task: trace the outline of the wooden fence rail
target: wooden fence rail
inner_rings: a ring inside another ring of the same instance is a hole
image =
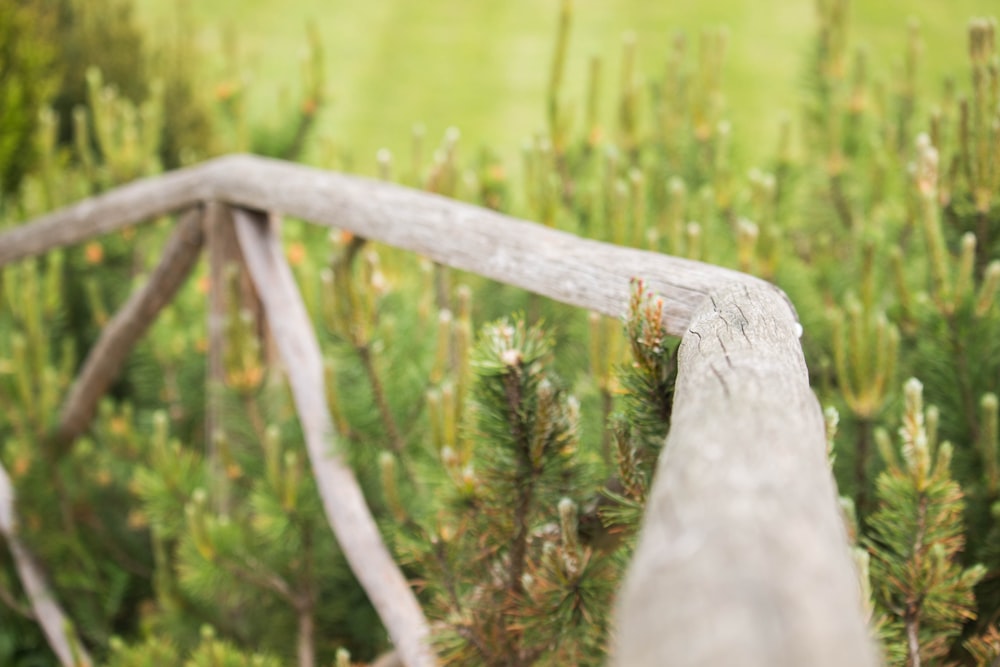
[[[64,403],[57,435],[66,447],[87,428],[96,402],[128,350],[190,269],[205,235],[205,205],[230,207],[238,244],[289,379],[326,515],[354,571],[378,611],[405,665],[437,664],[427,643],[428,627],[414,596],[383,544],[354,477],[342,459],[326,405],[315,334],[265,211],[338,228],[570,304],[614,316],[623,315],[634,276],[665,298],[665,327],[682,340],[672,427],[652,487],[636,553],[617,603],[613,662],[625,666],[871,666],[879,663],[864,623],[857,576],[851,563],[827,458],[823,419],[809,385],[794,310],[780,289],[750,276],[697,262],[592,241],[456,201],[394,185],[251,156],[230,156],[125,186],[0,233],[0,266],[171,212],[193,209],[177,230],[148,286],[133,295],[104,331]],[[13,495],[0,493],[0,517],[13,516]],[[3,523],[9,542],[14,521]]]

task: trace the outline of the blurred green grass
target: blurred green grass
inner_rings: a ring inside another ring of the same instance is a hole
[[[207,55],[208,81],[221,80],[230,62],[223,47],[227,31],[237,37],[239,69],[253,81],[248,113],[257,122],[277,122],[275,95],[292,92],[299,82],[299,63],[305,51],[307,23],[314,23],[322,39],[330,102],[322,113],[318,135],[351,153],[355,170],[372,173],[377,149],[387,147],[404,159],[409,153],[411,127],[418,121],[426,126],[429,146],[435,145],[448,126],[459,127],[466,155],[484,145],[496,148],[507,160],[515,160],[519,146],[545,125],[545,96],[560,0],[367,0],[297,0],[212,0],[187,6],[199,48]],[[730,32],[724,87],[737,147],[752,160],[761,160],[772,151],[781,112],[797,113],[815,13],[811,0],[776,0],[700,2],[657,2],[646,0],[575,0],[564,96],[582,105],[588,58],[598,54],[604,63],[603,117],[613,119],[623,33],[633,31],[638,39],[640,69],[647,75],[659,74],[675,32],[686,33],[693,52],[702,29],[723,26]],[[870,48],[873,75],[889,78],[902,59],[910,16],[919,22],[925,45],[920,78],[935,92],[947,73],[964,72],[967,20],[997,10],[996,0],[870,0],[851,7],[852,43]],[[173,23],[178,0],[136,0],[140,18],[156,32]]]

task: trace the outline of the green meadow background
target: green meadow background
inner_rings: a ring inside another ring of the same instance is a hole
[[[139,17],[157,35],[173,30],[194,31],[195,41],[209,66],[206,81],[220,84],[235,76],[251,82],[250,117],[256,122],[277,122],[281,107],[275,99],[299,86],[300,62],[306,50],[306,25],[313,24],[321,37],[329,100],[321,115],[316,140],[328,141],[351,155],[355,171],[374,172],[376,150],[383,147],[407,155],[413,123],[423,123],[432,147],[450,125],[459,127],[466,152],[487,144],[511,162],[524,141],[544,128],[546,88],[560,2],[556,0],[218,0],[183,3],[173,0],[136,0]],[[582,105],[589,57],[596,55],[603,59],[603,115],[611,121],[619,76],[622,38],[627,31],[636,34],[641,72],[651,76],[660,73],[675,33],[685,33],[693,52],[702,29],[724,27],[730,32],[724,86],[737,149],[752,161],[771,153],[782,111],[796,119],[809,41],[815,25],[815,3],[808,0],[705,1],[575,0],[564,96]],[[872,74],[890,82],[902,61],[910,18],[919,22],[924,42],[921,81],[936,92],[946,72],[964,71],[968,18],[997,12],[997,0],[855,1],[851,8],[852,43],[870,50]]]

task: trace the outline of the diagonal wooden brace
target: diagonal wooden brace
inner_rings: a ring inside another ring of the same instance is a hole
[[[53,449],[56,453],[64,451],[88,428],[101,398],[117,376],[128,355],[152,324],[160,311],[169,304],[196,264],[204,238],[200,207],[185,213],[164,249],[162,258],[145,285],[134,292],[103,329],[99,338],[89,353],[62,406],[58,423],[52,438]]]
[[[327,407],[322,357],[312,324],[280,245],[265,214],[234,209],[233,214],[241,249],[264,306],[264,312],[286,371],[305,439],[310,461],[328,521],[350,565],[387,629],[403,662],[409,667],[424,667],[438,664],[428,645],[429,628],[415,595],[384,544],[355,476],[338,451],[333,423]]]

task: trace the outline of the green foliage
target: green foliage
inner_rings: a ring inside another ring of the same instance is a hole
[[[876,600],[887,615],[887,651],[894,664],[911,665],[942,658],[949,653],[952,640],[961,633],[964,622],[975,617],[973,587],[987,572],[982,565],[965,568],[956,559],[964,548],[963,496],[959,485],[951,476],[952,447],[948,442],[937,443],[935,430],[926,428],[921,384],[912,378],[905,386],[905,406],[900,435],[900,459],[884,431],[880,433],[880,450],[887,466],[877,481],[878,508],[869,519],[868,541],[872,554],[871,574],[875,583]]]
[[[309,49],[302,67],[303,90],[297,100],[283,100],[281,107],[295,110],[281,117],[289,121],[276,128],[249,127],[241,101],[247,91],[225,82],[217,86],[214,100],[204,92],[212,87],[204,78],[200,47],[192,37],[195,30],[181,5],[161,35],[145,35],[136,20],[132,0],[60,0],[54,3],[35,0],[16,0],[0,13],[0,29],[6,36],[0,62],[2,137],[0,150],[0,193],[10,196],[18,195],[25,175],[35,166],[42,176],[43,207],[47,209],[127,181],[227,151],[252,151],[288,158],[300,156],[325,99],[321,46],[314,30],[309,32]],[[65,184],[51,181],[64,178],[66,160],[79,164],[85,180],[63,195]]]
[[[666,332],[664,322],[665,299],[644,291],[642,280],[633,280],[633,292],[626,320],[626,335],[631,347],[632,364],[621,371],[627,402],[627,423],[637,430],[640,443],[651,449],[649,458],[654,461],[666,435],[666,426],[670,421],[676,372],[676,357],[677,341],[670,338]]]
[[[132,106],[142,115],[157,113],[158,119],[142,118],[146,140],[155,142],[154,151],[134,151],[132,159],[155,157],[157,163],[172,168],[179,166],[191,152],[210,155],[216,152],[212,129],[212,112],[207,100],[195,92],[203,84],[198,75],[199,50],[183,17],[179,15],[164,37],[146,35],[135,17],[133,0],[59,0],[56,4],[59,23],[53,37],[57,45],[57,59],[62,75],[57,94],[51,102],[59,123],[58,140],[61,145],[76,145],[79,151],[90,143],[111,167],[114,162],[106,151],[113,148],[106,139],[109,131],[129,133],[136,120],[120,115]],[[95,103],[95,93],[113,107],[111,117]],[[125,172],[112,181],[118,183],[145,173]],[[99,72],[104,85],[95,90],[94,71]],[[93,115],[81,119],[81,110],[89,107]]]
[[[723,30],[705,31],[695,49],[680,37],[671,44],[665,69],[645,85],[633,39],[625,40],[617,89],[609,96],[602,61],[591,60],[583,106],[574,108],[568,88],[573,6],[563,2],[549,81],[547,132],[525,143],[519,180],[487,149],[467,161],[459,131],[446,131],[435,147],[415,128],[409,156],[377,155],[379,176],[522,216],[597,239],[724,264],[774,280],[794,297],[805,331],[803,342],[817,391],[843,415],[835,471],[847,494],[859,568],[872,574],[873,622],[892,659],[987,661],[995,658],[1000,568],[998,409],[1000,363],[997,237],[997,63],[993,22],[971,23],[969,88],[952,81],[939,101],[921,92],[920,32],[911,25],[898,72],[879,71],[879,60],[853,48],[846,2],[822,2],[805,84],[806,112],[801,149],[788,119],[769,163],[748,171],[735,150],[721,83],[728,38]],[[286,252],[320,335],[337,449],[352,464],[391,547],[418,588],[443,658],[453,664],[597,664],[605,652],[611,596],[623,569],[669,422],[677,349],[662,328],[665,301],[636,280],[625,323],[583,314],[340,232],[285,223]],[[386,638],[329,532],[307,464],[292,405],[239,268],[227,273],[222,377],[207,381],[204,272],[181,292],[134,354],[87,434],[65,455],[47,446],[66,392],[86,350],[124,297],[155,263],[169,225],[159,222],[8,267],[0,274],[0,398],[0,457],[17,485],[24,531],[89,650],[108,665],[346,663],[344,648],[363,661],[385,647]],[[53,114],[9,87],[0,87],[20,144],[37,146],[37,161],[18,163],[19,207],[29,216],[224,148],[298,156],[325,100],[320,38],[311,32],[299,95],[275,125],[250,127],[246,111],[250,91],[233,49],[226,78],[205,101],[194,46],[183,14],[171,39],[155,44],[137,30],[126,0],[64,0],[55,26],[66,38],[46,41],[23,29],[0,52],[28,74],[75,53]],[[24,604],[5,552],[0,566],[0,663],[50,664],[41,634],[19,614]],[[0,7],[0,31],[23,23],[32,3]],[[888,441],[900,400],[904,403],[901,454]],[[915,384],[898,393],[897,373],[926,380],[927,411]],[[319,159],[342,165],[342,154],[326,146]],[[607,123],[597,107],[611,99],[615,121]]]
[[[563,513],[576,514],[572,500],[559,498],[580,489],[573,459],[577,446],[575,402],[564,394],[559,381],[544,370],[551,347],[539,329],[527,329],[522,321],[502,321],[485,328],[471,361],[478,380],[475,387],[477,436],[470,463],[475,476],[470,496],[458,500],[471,505],[476,518],[452,540],[457,548],[471,554],[486,530],[511,538],[507,546],[497,542],[474,562],[458,607],[448,611],[459,646],[444,649],[444,659],[461,664],[477,660],[489,664],[529,664],[545,658],[557,662],[567,648],[550,655],[548,650],[550,635],[536,625],[549,622],[551,613],[560,612],[567,644],[572,637],[592,635],[594,630],[579,627],[588,614],[586,590],[572,594],[580,572],[575,520],[566,519],[557,535],[544,535],[544,524],[557,517],[559,503],[568,503]]]
[[[979,636],[973,638],[965,643],[966,647],[977,666],[982,666],[995,664],[1000,657],[1000,627],[993,625],[986,632]]]
[[[0,10],[0,102],[0,195],[5,196],[17,191],[25,174],[34,166],[38,154],[33,142],[38,122],[38,113],[57,81],[50,69],[55,56],[51,40],[54,15],[42,3],[17,0],[5,3]]]
[[[58,32],[56,36],[59,51],[59,58],[63,71],[62,81],[53,106],[61,119],[60,138],[68,140],[73,130],[71,119],[75,109],[86,104],[89,95],[88,70],[95,67],[120,95],[134,104],[139,104],[147,97],[150,83],[148,64],[147,40],[135,20],[132,3],[128,0],[58,0]]]
[[[108,667],[155,667],[161,665],[183,665],[183,667],[280,667],[282,663],[277,658],[263,654],[242,651],[229,643],[218,639],[212,627],[206,626],[201,629],[201,642],[191,653],[185,656],[178,648],[163,638],[152,638],[142,644],[126,645],[120,640],[113,640],[112,645],[112,655],[107,663]]]
[[[631,348],[631,361],[619,368],[618,377],[624,392],[621,410],[612,416],[610,425],[615,444],[616,479],[604,492],[606,502],[598,510],[605,529],[596,531],[590,538],[597,541],[622,539],[623,535],[631,536],[640,523],[655,464],[665,440],[670,420],[676,375],[678,341],[668,338],[663,325],[663,299],[645,291],[642,280],[635,280],[625,323],[626,336]]]
[[[431,613],[440,627],[436,643],[447,664],[593,664],[604,652],[610,599],[622,562],[581,542],[579,505],[595,487],[582,464],[578,432],[579,405],[549,368],[552,342],[539,327],[528,327],[522,319],[502,320],[485,326],[471,359],[473,405],[467,419],[471,430],[464,436],[469,448],[445,446],[439,449],[442,491],[433,495],[438,502],[398,508],[402,542],[409,559],[424,572]],[[394,496],[391,474],[385,484],[388,498]]]

